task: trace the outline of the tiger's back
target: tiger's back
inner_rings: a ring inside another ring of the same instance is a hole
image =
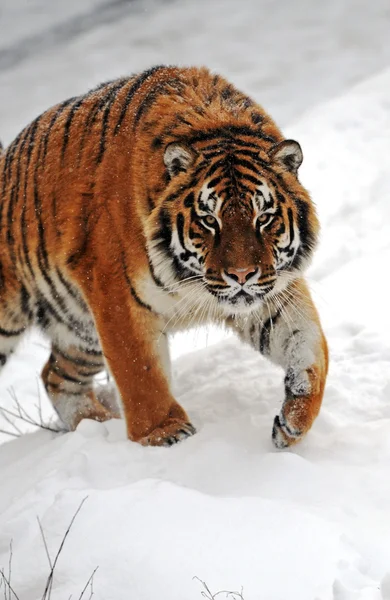
[[[109,82],[84,95],[70,99],[46,111],[22,131],[0,158],[0,241],[2,250],[0,261],[0,359],[3,365],[24,331],[35,322],[52,338],[52,353],[42,375],[52,402],[69,429],[75,427],[79,419],[90,416],[101,421],[113,415],[112,402],[99,401],[93,390],[92,379],[107,363],[118,386],[130,437],[150,443],[183,438],[195,431],[183,410],[172,397],[167,379],[168,362],[166,344],[160,340],[183,300],[188,316],[198,321],[211,314],[198,309],[196,295],[190,302],[185,300],[185,287],[207,258],[209,251],[204,240],[196,245],[197,228],[193,202],[206,171],[217,197],[225,198],[224,176],[216,178],[221,168],[220,153],[236,157],[231,163],[233,182],[229,194],[243,196],[257,192],[257,164],[269,175],[273,149],[283,142],[282,134],[264,110],[220,77],[204,69],[157,66],[138,75]],[[293,253],[296,271],[316,240],[318,225],[312,203],[296,178],[277,166],[270,182],[290,223],[288,252]],[[306,222],[299,249],[293,248],[294,229],[292,219]],[[209,302],[214,318],[225,320],[226,312],[213,297]],[[232,261],[245,262],[247,253],[244,242],[236,245]],[[142,363],[142,369],[129,379],[130,362]],[[134,418],[134,404],[137,397],[143,397],[141,414]],[[264,255],[256,251],[253,261],[264,261]],[[184,151],[172,146],[185,142]],[[181,313],[184,326],[190,320]],[[197,247],[204,256],[195,258]],[[286,209],[292,195],[296,200]]]

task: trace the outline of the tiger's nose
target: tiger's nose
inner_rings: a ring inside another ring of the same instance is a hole
[[[224,271],[230,277],[242,285],[246,283],[247,280],[253,276],[258,272],[258,268],[253,265],[247,267],[241,268],[229,268]]]

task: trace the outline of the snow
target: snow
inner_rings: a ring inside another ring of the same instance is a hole
[[[382,69],[390,55],[385,3],[372,2],[361,20],[343,22],[352,2],[300,3],[301,11],[294,11],[287,1],[278,15],[266,10],[270,3],[243,2],[239,13],[233,11],[234,2],[227,1],[220,15],[221,2],[208,3],[208,22],[202,21],[201,11],[188,3],[150,4],[146,30],[139,27],[145,14],[137,8],[114,26],[95,26],[70,44],[20,62],[14,69],[0,72],[0,87],[11,91],[0,98],[2,128],[9,140],[26,120],[48,104],[116,74],[165,60],[174,62],[174,51],[188,62],[207,62],[227,75],[284,120],[284,134],[299,139],[305,155],[300,175],[318,205],[323,237],[308,278],[330,343],[331,365],[323,408],[306,440],[286,453],[274,450],[270,437],[273,418],[283,399],[282,372],[233,338],[212,330],[207,348],[203,332],[178,337],[173,343],[175,394],[197,427],[199,434],[172,448],[144,448],[126,440],[123,422],[82,422],[76,432],[63,435],[37,431],[0,445],[0,569],[8,570],[9,544],[13,539],[12,583],[21,600],[41,599],[49,569],[36,517],[40,518],[53,557],[80,502],[87,497],[60,555],[53,587],[53,599],[78,598],[92,571],[99,566],[94,578],[94,599],[198,600],[203,589],[196,575],[213,591],[242,589],[245,600],[388,600],[390,596],[390,355],[387,274],[390,255],[389,217],[390,205],[390,69],[366,78],[371,68]],[[46,341],[34,334],[5,368],[0,379],[1,405],[12,405],[7,389],[13,388],[24,408],[33,413],[37,397],[37,376],[48,354]],[[260,39],[273,58],[265,74],[260,75],[257,60],[255,40]],[[15,93],[36,79],[41,83],[32,86],[30,98]],[[248,24],[247,52],[237,31]],[[261,3],[265,20],[255,19],[249,16]],[[234,34],[230,44],[217,45],[224,32]],[[284,61],[288,64],[273,81],[266,80]],[[208,41],[219,14],[215,45]],[[288,37],[277,55],[277,46],[284,31]],[[280,19],[280,37],[269,27]],[[43,398],[44,417],[51,415],[47,401]],[[315,80],[316,60],[324,73]],[[198,60],[195,52],[205,45]],[[306,68],[296,65],[299,56]],[[351,88],[356,79],[366,79]]]

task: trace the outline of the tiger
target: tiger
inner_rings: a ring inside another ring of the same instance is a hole
[[[106,420],[123,417],[129,439],[143,445],[170,446],[197,433],[194,425],[172,394],[169,337],[177,331],[212,323],[223,325],[284,371],[284,400],[272,428],[272,440],[279,450],[295,444],[308,432],[320,410],[328,369],[328,346],[304,275],[318,241],[319,223],[314,204],[297,176],[304,155],[298,142],[284,137],[265,110],[227,80],[203,67],[180,67],[159,65],[135,75],[112,80],[50,108],[30,123],[0,155],[0,363],[3,367],[27,329],[35,324],[51,342],[50,356],[42,371],[42,381],[54,408],[66,430],[74,430],[82,419]],[[99,393],[95,376],[105,370],[111,375],[116,392]]]

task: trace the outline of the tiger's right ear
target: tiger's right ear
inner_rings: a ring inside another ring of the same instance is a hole
[[[191,150],[186,146],[182,144],[173,142],[169,144],[165,149],[164,158],[164,162],[171,177],[177,176],[180,172],[185,172],[193,163],[195,159],[195,152]]]

